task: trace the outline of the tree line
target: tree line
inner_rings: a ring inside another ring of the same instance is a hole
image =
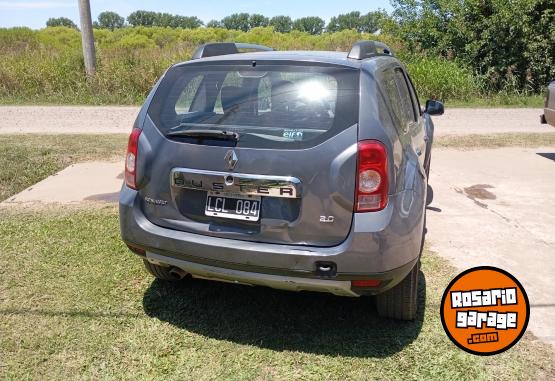
[[[335,32],[343,30],[354,29],[360,32],[374,33],[380,29],[380,23],[387,17],[387,13],[382,10],[375,11],[365,14],[355,11],[332,17],[327,25],[322,18],[315,16],[304,17],[293,20],[290,16],[281,15],[269,18],[261,14],[237,13],[227,16],[220,20],[212,20],[205,24],[197,16],[186,16],[142,10],[138,10],[130,14],[126,19],[115,12],[107,11],[100,13],[92,25],[98,29],[108,29],[112,30],[130,26],[183,28],[192,29],[204,26],[212,28],[223,28],[233,30],[240,30],[246,32],[255,27],[273,27],[276,32],[286,33],[296,30],[314,35],[318,35],[324,32]],[[77,28],[76,24],[70,19],[62,17],[48,19],[46,23],[47,27],[63,26],[73,28]]]

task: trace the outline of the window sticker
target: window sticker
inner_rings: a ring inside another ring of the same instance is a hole
[[[303,139],[303,130],[299,129],[284,129],[282,137],[287,138],[296,141],[302,141]]]

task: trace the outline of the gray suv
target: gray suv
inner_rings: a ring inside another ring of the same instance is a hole
[[[434,127],[429,115],[443,113],[442,103],[430,100],[423,111],[407,71],[384,43],[361,40],[348,52],[278,52],[260,45],[225,43],[206,44],[197,49],[192,60],[171,66],[155,85],[138,116],[129,139],[124,181],[119,202],[122,240],[143,259],[147,270],[161,280],[180,280],[191,277],[296,291],[319,291],[345,296],[376,295],[378,314],[408,321],[416,315],[419,266],[424,237],[427,184]]]

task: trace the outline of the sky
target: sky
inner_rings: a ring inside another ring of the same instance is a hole
[[[269,17],[277,15],[288,15],[294,19],[306,16],[318,16],[328,21],[332,16],[356,10],[364,13],[381,8],[391,11],[389,0],[203,0],[190,1],[184,0],[135,0],[131,1],[113,0],[90,0],[93,21],[101,11],[112,10],[125,17],[130,13],[136,10],[147,10],[198,17],[206,23],[213,19],[219,20],[230,14],[239,12],[260,13]],[[26,26],[34,29],[43,28],[48,18],[64,16],[70,18],[79,26],[78,0],[14,0],[10,1],[0,0],[0,27]]]

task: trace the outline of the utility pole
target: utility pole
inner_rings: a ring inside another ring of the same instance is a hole
[[[85,70],[88,77],[93,76],[96,70],[96,60],[92,22],[90,6],[90,0],[78,0],[79,4],[80,18],[83,52],[84,58]]]

